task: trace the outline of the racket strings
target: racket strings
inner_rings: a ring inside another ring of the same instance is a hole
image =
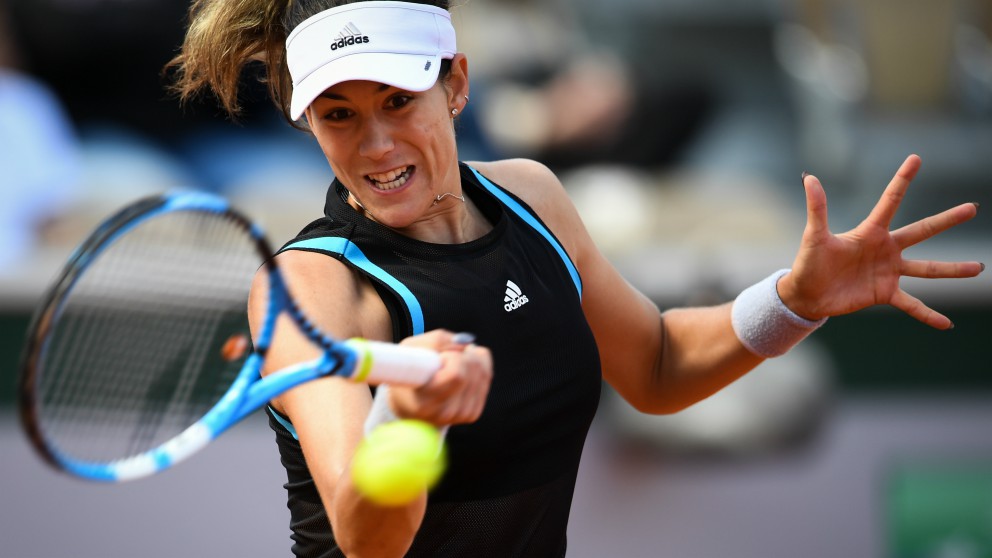
[[[65,425],[62,436],[66,439],[79,439],[92,424],[103,424],[105,429],[98,431],[112,438],[125,421],[110,422],[106,417],[120,416],[128,407],[122,403],[131,400],[125,394],[141,387],[138,382],[120,383],[113,367],[114,363],[123,359],[134,345],[100,343],[92,334],[76,335],[75,332],[99,332],[105,339],[133,339],[126,337],[129,330],[140,325],[124,319],[123,306],[137,302],[131,284],[133,273],[122,274],[116,257],[123,253],[125,245],[121,244],[112,252],[105,255],[77,284],[73,295],[64,308],[61,323],[53,338],[64,342],[64,346],[54,345],[48,354],[62,355],[59,361],[47,366],[42,389],[47,395],[46,400],[49,431],[55,423],[57,409],[61,423]],[[75,363],[85,367],[86,373],[70,375],[67,382],[56,371],[70,369]],[[111,409],[98,405],[108,392],[122,396]],[[108,320],[112,312],[121,319]],[[100,284],[100,290],[94,289],[92,284]],[[90,444],[93,436],[87,436]],[[112,291],[116,296],[107,296]]]
[[[92,258],[61,306],[60,314],[43,357],[39,383],[41,426],[60,451],[79,459],[108,461],[144,452],[171,438],[201,417],[222,396],[241,367],[240,359],[228,362],[219,351],[225,340],[233,335],[247,335],[246,302],[251,279],[261,262],[252,239],[240,225],[213,213],[172,212],[139,223],[107,245]]]

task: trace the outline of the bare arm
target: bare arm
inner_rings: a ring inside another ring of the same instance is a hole
[[[591,242],[587,240],[579,245],[584,247],[580,268],[584,285],[583,307],[599,346],[604,377],[621,396],[642,412],[657,414],[676,412],[715,393],[761,363],[763,359],[745,350],[730,325],[730,303],[717,306],[674,309],[661,313],[649,299],[627,283]]]
[[[514,191],[534,207],[559,238],[577,266],[584,284],[583,307],[599,347],[604,377],[632,406],[649,413],[673,413],[713,394],[761,363],[763,359],[744,348],[731,326],[731,302],[713,307],[668,310],[660,315],[656,305],[626,282],[595,246],[560,183],[548,169],[529,161],[507,161],[479,167],[483,172]],[[903,260],[901,251],[973,218],[978,210],[974,204],[963,204],[893,231],[888,231],[892,219],[920,165],[919,157],[911,156],[901,166],[867,219],[853,230],[836,236],[828,230],[825,192],[815,176],[803,179],[807,197],[807,225],[792,271],[779,279],[776,292],[790,310],[809,320],[849,313],[876,304],[889,304],[934,327],[945,330],[952,322],[900,288],[900,277],[959,278],[977,276],[985,267],[977,262],[946,262]]]
[[[270,402],[274,408],[289,417],[294,426],[308,466],[326,510],[338,544],[350,556],[401,557],[408,549],[423,519],[427,498],[426,492],[406,507],[381,507],[365,499],[352,484],[350,471],[352,455],[363,436],[364,423],[372,402],[369,387],[338,378],[327,378],[305,383]],[[388,313],[372,287],[335,259],[304,252],[287,252],[278,256],[280,266],[295,297],[318,326],[336,338],[361,337],[379,340],[390,340],[391,330]],[[489,354],[482,348],[452,350],[451,332],[436,331],[404,341],[410,344],[442,351],[443,368],[426,387],[391,390],[404,403],[400,407],[401,416],[414,416],[440,424],[471,421],[478,417],[488,388],[485,357]],[[268,374],[295,363],[315,358],[319,352],[287,321],[278,325],[263,374]],[[254,328],[263,315],[267,288],[264,275],[258,275],[253,286],[249,302],[249,316]]]

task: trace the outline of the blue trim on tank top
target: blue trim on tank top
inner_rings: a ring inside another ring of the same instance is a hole
[[[274,409],[270,406],[268,406],[269,411],[271,416],[291,434],[294,439],[299,440],[298,435],[293,424],[289,420],[285,418]]]
[[[395,291],[405,303],[410,316],[414,335],[424,333],[424,318],[422,308],[415,295],[401,282],[371,261],[357,246],[347,239],[339,237],[321,237],[292,243],[284,247],[280,252],[293,249],[311,249],[334,253],[340,255],[354,265],[380,280]],[[470,166],[466,165],[483,187],[543,237],[555,249],[569,273],[580,299],[582,298],[582,288],[581,279],[573,263],[558,241],[536,217],[513,198]],[[292,423],[273,410],[272,416],[298,441],[297,433]]]
[[[519,202],[487,179],[472,167],[465,165],[470,169],[482,186],[525,222],[546,239],[559,255],[567,269],[575,286],[580,300],[582,296],[582,286],[581,279],[572,261],[559,243],[546,227],[529,211],[522,206]]]
[[[405,285],[390,274],[369,260],[367,256],[355,244],[344,238],[338,237],[322,237],[294,242],[284,247],[280,252],[293,249],[311,249],[334,253],[340,255],[354,265],[380,280],[395,291],[404,301],[411,319],[413,335],[424,333],[425,326],[422,308],[416,297]],[[294,438],[298,440],[297,432],[291,422],[273,410],[272,414],[278,423],[284,427]]]
[[[370,261],[360,248],[347,239],[339,237],[323,237],[299,241],[289,244],[281,251],[293,249],[312,249],[339,254],[351,263],[383,282],[400,296],[406,304],[411,321],[413,335],[424,333],[425,325],[422,307],[414,294],[400,281],[377,265]]]

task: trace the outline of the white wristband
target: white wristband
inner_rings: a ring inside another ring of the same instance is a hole
[[[366,437],[377,427],[382,424],[398,420],[398,418],[393,412],[389,404],[389,389],[387,384],[380,384],[377,388],[370,411],[366,419],[364,426],[364,432]]]
[[[782,301],[777,292],[777,281],[791,270],[784,269],[776,272],[740,293],[732,306],[732,324],[734,331],[741,342],[748,350],[759,356],[767,358],[779,356],[785,353],[826,322],[827,318],[813,321],[804,318],[791,311]]]

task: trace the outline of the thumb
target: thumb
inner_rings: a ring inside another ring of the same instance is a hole
[[[807,216],[806,233],[815,237],[817,237],[829,234],[828,216],[826,195],[822,185],[818,178],[804,171],[802,177],[806,200]]]

